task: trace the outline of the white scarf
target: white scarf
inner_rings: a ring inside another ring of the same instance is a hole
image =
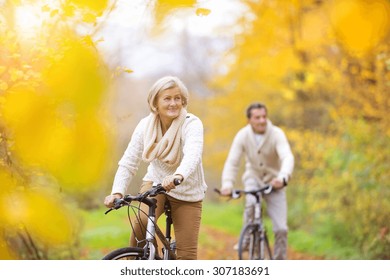
[[[146,127],[144,135],[144,148],[142,156],[143,160],[147,162],[150,162],[155,159],[158,159],[171,166],[177,166],[180,161],[181,157],[180,149],[181,143],[181,138],[182,126],[185,120],[187,112],[184,108],[182,108],[178,117],[174,119],[171,125],[164,135],[162,135],[161,121],[158,114],[152,113],[148,116]]]

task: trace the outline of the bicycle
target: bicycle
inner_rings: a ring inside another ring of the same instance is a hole
[[[167,200],[164,206],[164,210],[166,218],[166,227],[165,236],[156,222],[156,215],[157,201],[154,197],[159,194],[166,194],[166,190],[159,184],[154,186],[149,190],[145,192],[134,196],[126,195],[121,199],[116,199],[114,202],[114,206],[104,213],[107,214],[113,210],[116,210],[124,206],[128,206],[128,215],[131,226],[132,227],[130,215],[130,208],[140,211],[140,204],[143,203],[149,206],[149,210],[147,214],[147,220],[145,241],[146,243],[143,248],[137,247],[125,247],[114,250],[103,257],[103,260],[119,260],[123,259],[140,260],[172,260],[176,259],[176,244],[171,235],[171,230],[173,222],[172,220],[170,203]],[[162,256],[159,255],[156,249],[155,243],[158,237],[162,244]],[[174,184],[179,185],[182,181],[175,179]],[[136,201],[141,203],[137,206],[131,203]]]
[[[253,221],[245,225],[242,230],[240,234],[238,246],[238,258],[241,260],[249,259],[250,260],[263,260],[268,259],[272,260],[272,254],[269,241],[267,234],[266,228],[263,222],[262,217],[262,210],[261,199],[262,193],[269,194],[272,190],[272,185],[267,185],[256,191],[233,190],[230,198],[236,199],[240,198],[242,194],[248,195],[252,195],[256,197],[255,212]],[[220,191],[217,189],[214,190],[220,194]],[[246,254],[245,252],[249,252]]]

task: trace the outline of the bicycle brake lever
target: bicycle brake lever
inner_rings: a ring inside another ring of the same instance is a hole
[[[264,194],[268,194],[272,192],[273,188],[272,185],[269,185],[268,188],[266,188],[263,192]]]
[[[240,196],[241,196],[239,192],[235,191],[233,191],[231,195],[232,198],[235,199],[240,198]]]
[[[105,212],[105,214],[107,214],[113,210],[117,210],[123,206],[126,205],[130,205],[130,202],[127,201],[126,198],[131,196],[127,195],[122,198],[115,198],[113,204],[114,202],[114,206],[110,208],[110,209]]]
[[[105,212],[105,214],[106,214],[113,210],[117,210],[126,204],[127,206],[129,203],[123,199],[116,198],[114,201],[114,206],[110,208],[110,209]]]

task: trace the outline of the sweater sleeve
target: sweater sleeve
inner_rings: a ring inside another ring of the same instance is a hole
[[[222,189],[232,189],[235,183],[238,172],[240,166],[240,162],[242,155],[244,151],[244,146],[242,142],[242,135],[243,137],[242,130],[235,136],[223,169],[222,176]]]
[[[200,119],[192,115],[190,115],[186,121],[185,125],[183,127],[183,136],[184,140],[183,151],[183,157],[180,164],[176,170],[174,174],[179,174],[183,176],[184,180],[190,176],[196,169],[201,161],[202,157],[203,149],[203,125]]]
[[[277,178],[281,180],[285,179],[287,181],[291,178],[294,166],[294,157],[291,151],[291,149],[286,136],[282,130],[279,130],[278,136],[276,139],[276,150],[281,161],[281,167],[278,175]]]
[[[126,191],[137,171],[142,158],[143,144],[143,120],[137,126],[134,131],[130,141],[123,155],[118,164],[119,165],[116,173],[114,179],[112,190],[111,194],[118,193],[124,195]]]

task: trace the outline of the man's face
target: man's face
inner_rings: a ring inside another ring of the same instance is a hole
[[[265,108],[256,108],[251,110],[251,116],[248,120],[248,122],[251,126],[254,132],[260,134],[264,134],[266,130],[267,122],[267,113]]]

